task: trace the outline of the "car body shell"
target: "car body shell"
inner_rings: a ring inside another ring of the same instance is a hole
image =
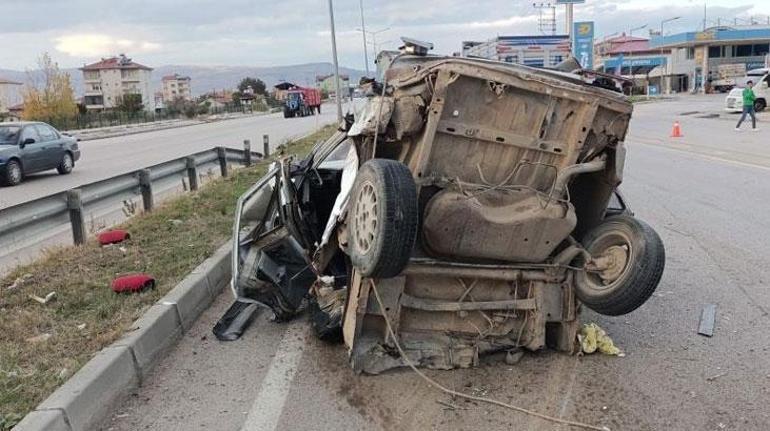
[[[390,53],[377,59],[385,89],[352,121],[347,121],[333,137],[315,147],[306,159],[285,158],[272,164],[269,173],[238,200],[233,233],[232,290],[237,302],[270,308],[281,321],[295,316],[308,294],[325,309],[327,293],[347,289],[339,308],[340,324],[354,370],[375,373],[406,364],[395,352],[394,335],[413,364],[440,369],[475,366],[481,353],[524,347],[535,351],[550,344],[560,350],[574,352],[578,326],[573,267],[569,264],[586,251],[574,240],[612,214],[630,213],[617,188],[622,180],[625,152],[623,144],[633,106],[620,94],[593,84],[581,75],[486,61]],[[387,279],[366,278],[351,264],[348,254],[351,188],[361,164],[376,158],[395,159],[407,166],[417,187],[421,221],[417,242],[403,273]]]

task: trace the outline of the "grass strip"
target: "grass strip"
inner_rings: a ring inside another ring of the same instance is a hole
[[[95,353],[119,339],[136,319],[221,246],[230,237],[235,203],[242,193],[265,173],[271,159],[250,167],[232,171],[230,177],[213,180],[196,192],[185,194],[164,203],[152,212],[136,215],[120,226],[131,233],[131,241],[103,248],[93,239],[82,246],[59,247],[47,250],[38,261],[17,268],[0,281],[0,431],[9,429],[86,363]],[[156,277],[156,289],[138,294],[114,294],[109,286],[114,277],[131,272],[146,272]],[[304,138],[288,143],[284,152],[305,156],[316,142],[332,135],[336,127],[328,126]],[[51,292],[57,293],[55,299],[45,304],[34,301],[29,295],[44,297]]]

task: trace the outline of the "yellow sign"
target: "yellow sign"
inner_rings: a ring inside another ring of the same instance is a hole
[[[578,27],[577,31],[579,35],[587,35],[591,34],[592,30],[592,24],[590,23],[581,23]]]
[[[695,38],[696,40],[701,41],[714,40],[715,38],[715,32],[713,31],[708,31],[704,32],[699,32],[695,34]]]

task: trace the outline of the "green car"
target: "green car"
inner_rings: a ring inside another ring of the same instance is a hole
[[[61,133],[48,124],[40,122],[6,122],[0,124],[0,185],[9,186],[14,186],[20,183],[25,175],[46,170],[55,169],[62,175],[70,174],[76,161],[80,158],[80,149],[76,138]]]

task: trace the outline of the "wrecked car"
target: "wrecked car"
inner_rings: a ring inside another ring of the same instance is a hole
[[[579,74],[476,59],[434,56],[413,50],[379,54],[380,75],[363,110],[304,158],[285,157],[271,165],[268,174],[239,198],[233,232],[232,289],[236,301],[214,330],[221,339],[236,339],[258,307],[270,308],[278,321],[290,320],[306,309],[319,337],[344,340],[354,370],[373,374],[406,364],[400,350],[417,366],[444,369],[475,366],[483,354],[521,348],[536,350],[548,347],[574,353],[581,304],[608,316],[627,314],[640,306],[654,293],[665,264],[664,246],[654,230],[631,213],[617,187],[622,182],[625,154],[624,141],[633,106],[604,80],[596,82]]]

